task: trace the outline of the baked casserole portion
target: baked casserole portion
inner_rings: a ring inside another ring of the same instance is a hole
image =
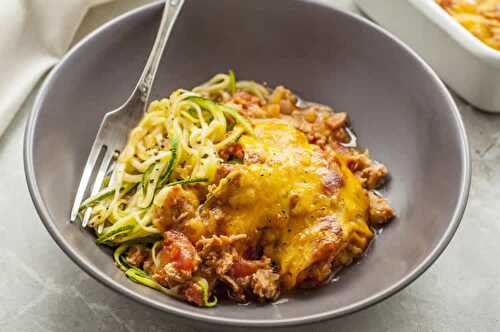
[[[132,131],[127,145],[118,159],[108,187],[85,204],[93,207],[91,225],[98,235],[97,242],[116,248],[114,256],[116,263],[130,279],[200,306],[214,306],[217,298],[227,297],[238,302],[275,300],[284,292],[294,288],[318,287],[327,281],[334,273],[362,256],[374,235],[374,230],[394,217],[394,211],[376,189],[384,184],[388,171],[384,165],[370,159],[368,153],[356,149],[356,139],[349,127],[347,114],[334,112],[329,106],[302,102],[289,90],[281,86],[271,89],[252,81],[235,81],[234,73],[217,75],[206,83],[190,91],[178,90],[169,98],[154,102],[138,126]]]

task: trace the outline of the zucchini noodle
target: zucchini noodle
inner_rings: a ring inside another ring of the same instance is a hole
[[[83,202],[80,208],[80,217],[88,210],[90,214],[88,227],[94,230],[97,236],[96,243],[115,247],[114,258],[118,266],[131,280],[159,290],[170,295],[175,295],[175,290],[162,287],[145,272],[128,264],[124,256],[129,248],[130,241],[145,241],[157,237],[161,232],[154,224],[154,208],[161,205],[169,190],[176,185],[187,186],[195,184],[209,185],[215,180],[217,168],[222,162],[218,152],[235,142],[244,134],[253,135],[253,126],[228,100],[238,91],[244,91],[261,98],[268,98],[268,89],[252,81],[236,81],[233,71],[228,74],[217,74],[207,82],[189,91],[181,89],[174,91],[169,98],[153,101],[141,121],[129,134],[128,142],[114,162],[111,171],[99,192]],[[159,251],[162,241],[150,242],[149,246],[155,267],[159,264]],[[213,306],[216,302],[208,302],[207,280],[201,279],[198,286],[202,289],[205,306]]]

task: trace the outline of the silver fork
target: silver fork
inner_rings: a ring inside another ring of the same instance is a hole
[[[91,180],[92,174],[98,165],[98,168],[91,190],[91,195],[98,193],[101,188],[103,180],[115,153],[119,153],[121,148],[125,146],[129,132],[138,122],[146,110],[150,93],[165,46],[178,15],[184,3],[184,0],[166,0],[160,26],[153,46],[146,65],[136,86],[128,100],[120,107],[105,114],[89,154],[75,198],[70,217],[71,222],[75,221],[79,212],[80,206]],[[92,209],[89,208],[85,211],[81,226],[86,227],[90,218]],[[102,154],[101,164],[97,165],[99,159]]]

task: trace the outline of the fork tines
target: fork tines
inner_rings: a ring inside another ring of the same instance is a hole
[[[81,204],[86,192],[95,169],[98,164],[99,158],[104,149],[104,154],[99,165],[98,170],[95,176],[90,194],[92,196],[98,193],[101,188],[103,181],[114,154],[117,152],[108,145],[103,143],[98,134],[98,135],[93,145],[86,163],[84,169],[78,188],[69,221],[74,222],[78,216]],[[85,211],[82,221],[82,226],[86,227],[89,221],[91,214],[93,208],[89,207]]]

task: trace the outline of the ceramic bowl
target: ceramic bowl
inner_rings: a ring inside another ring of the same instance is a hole
[[[73,199],[86,158],[104,113],[118,106],[126,99],[139,77],[153,41],[162,11],[162,3],[155,3],[135,10],[110,22],[79,43],[50,74],[40,91],[27,126],[24,152],[27,180],[34,203],[43,222],[54,239],[73,261],[98,280],[120,293],[155,308],[192,319],[219,324],[249,326],[279,326],[308,323],[341,316],[369,306],[388,297],[412,282],[432,264],[445,248],[457,228],[466,204],[470,180],[470,163],[467,139],[459,113],[449,93],[433,71],[411,50],[390,35],[366,20],[314,2],[298,0],[191,0],[186,3],[173,32],[155,83],[152,98],[168,96],[172,90],[180,87],[189,88],[202,82],[215,73],[233,68],[239,78],[266,81],[270,85],[284,84],[305,99],[331,105],[338,111],[348,113],[361,145],[391,170],[391,180],[383,191],[399,215],[375,240],[362,260],[341,272],[337,281],[317,289],[286,294],[280,303],[240,305],[223,303],[212,309],[198,308],[132,282],[115,266],[108,250],[95,244],[93,235],[68,221]]]

